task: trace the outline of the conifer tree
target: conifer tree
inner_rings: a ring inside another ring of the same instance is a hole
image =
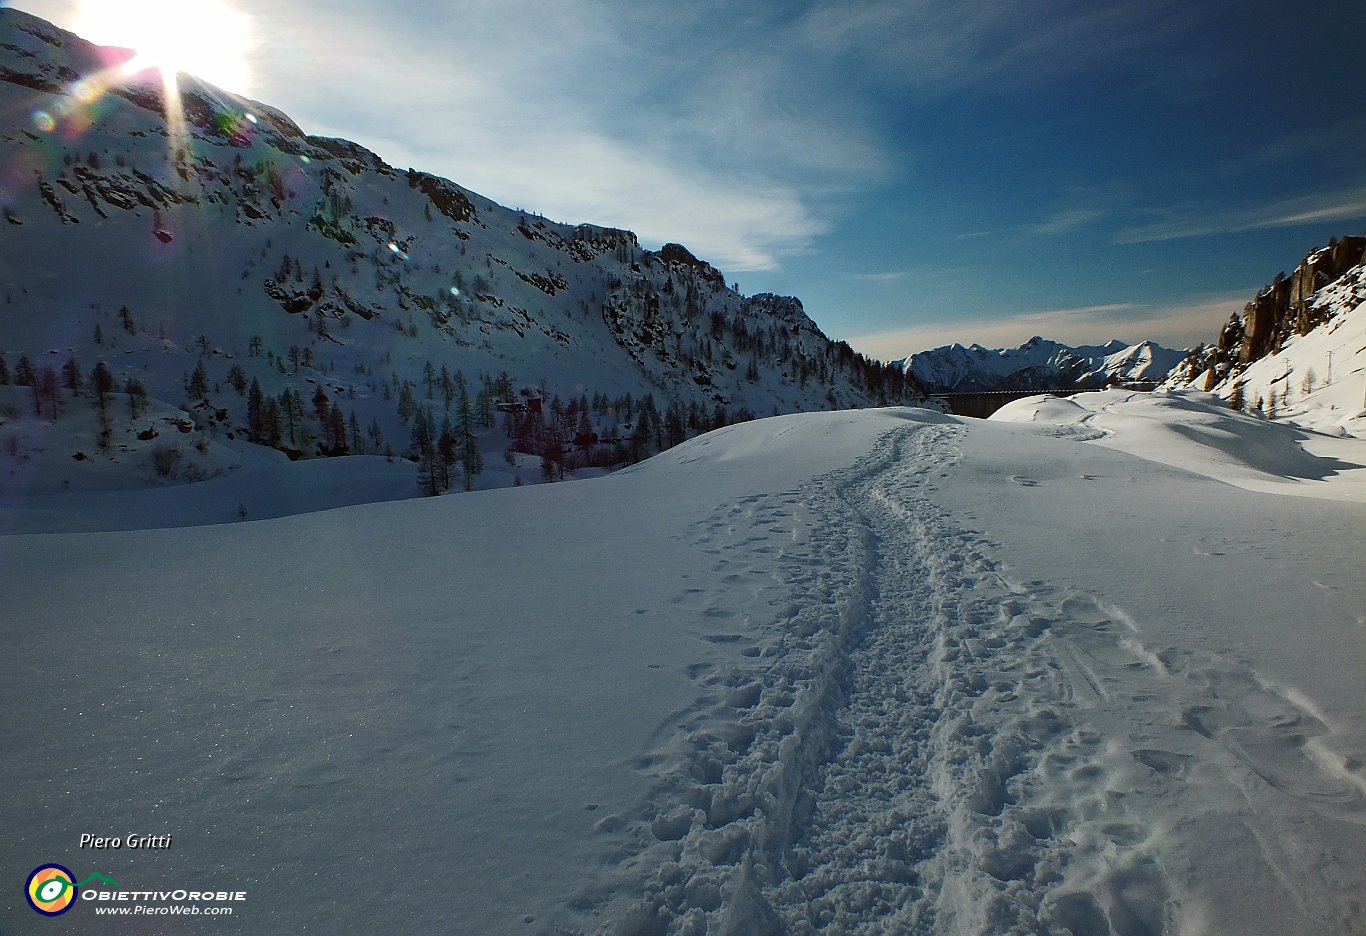
[[[429,412],[425,409],[419,409],[415,414],[411,442],[411,447],[417,460],[419,489],[428,496],[436,496],[442,492],[442,479],[436,442]]]
[[[449,489],[451,481],[451,472],[458,459],[458,454],[455,436],[449,424],[446,422],[437,444],[438,461],[441,473],[441,481],[443,488]],[[469,481],[467,476],[466,489],[469,490]]]
[[[482,473],[483,463],[475,430],[475,413],[463,375],[458,375],[457,385],[458,395],[457,422],[456,428],[459,438],[460,459],[463,463],[466,490],[472,490],[475,477]]]
[[[247,407],[247,412],[249,436],[253,442],[263,442],[264,413],[265,403],[264,396],[258,378],[253,378],[248,392]]]
[[[228,370],[227,378],[230,385],[239,395],[245,395],[247,389],[246,372],[239,364],[235,363]]]
[[[417,409],[416,402],[407,384],[400,386],[397,408],[399,419],[401,423],[406,425],[413,417]]]
[[[115,386],[114,376],[105,363],[101,361],[96,364],[90,375],[92,391],[101,410],[105,408],[107,395],[113,393]],[[146,392],[139,382],[137,385],[144,397]]]
[[[200,359],[195,369],[188,380],[186,387],[187,392],[192,399],[202,399],[207,397],[208,389],[207,374],[203,359]]]
[[[354,409],[349,417],[348,428],[350,439],[350,449],[355,454],[364,454],[364,449],[360,426]]]
[[[330,455],[336,456],[348,454],[347,442],[346,425],[341,405],[337,405],[331,409],[326,426],[326,436]]]
[[[291,447],[302,448],[305,423],[305,414],[301,398],[298,393],[287,387],[281,394],[279,400],[282,440],[288,443]]]
[[[262,433],[265,444],[278,449],[282,443],[281,430],[282,421],[281,414],[281,406],[275,398],[267,398],[262,411]]]
[[[1233,409],[1239,411],[1243,409],[1245,404],[1244,393],[1244,381],[1238,380],[1233,384],[1228,401],[1228,405]]]

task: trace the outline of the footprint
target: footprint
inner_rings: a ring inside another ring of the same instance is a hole
[[[1162,775],[1176,779],[1183,779],[1188,765],[1193,758],[1191,756],[1158,749],[1138,749],[1130,752],[1134,759]]]
[[[1243,764],[1275,790],[1308,803],[1336,817],[1366,824],[1366,781],[1319,741],[1331,730],[1309,710],[1275,691],[1254,673],[1227,672],[1212,667],[1199,673],[1214,704],[1193,707],[1183,714],[1183,724],[1206,737],[1218,741]]]

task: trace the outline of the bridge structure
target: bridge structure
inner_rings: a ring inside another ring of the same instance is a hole
[[[1085,389],[1071,388],[1067,389],[1043,389],[929,394],[931,400],[942,400],[952,414],[980,418],[987,418],[1006,404],[1015,400],[1033,396],[1046,395],[1065,397],[1102,388]],[[1156,383],[1145,381],[1127,381],[1113,386],[1120,388],[1139,391],[1152,391]]]
[[[987,418],[1008,403],[1015,400],[1038,395],[1069,396],[1080,391],[1073,390],[1042,390],[996,391],[931,394],[929,399],[943,401],[949,412],[955,415],[979,418]]]

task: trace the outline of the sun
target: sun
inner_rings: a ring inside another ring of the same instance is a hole
[[[156,67],[170,82],[177,72],[186,72],[239,95],[250,91],[251,78],[247,55],[252,47],[250,20],[221,0],[83,0],[73,31],[94,43],[132,48],[139,54],[124,67],[130,72]]]

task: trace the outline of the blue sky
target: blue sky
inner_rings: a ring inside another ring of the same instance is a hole
[[[867,0],[729,3],[646,0],[396,0],[223,0],[248,26],[246,95],[283,109],[310,132],[354,138],[396,165],[435,171],[503,203],[559,219],[628,227],[649,247],[678,240],[717,265],[743,289],[798,295],[823,330],[874,356],[892,358],[950,341],[1015,344],[1036,333],[1070,342],[1151,338],[1177,346],[1213,339],[1222,320],[1276,274],[1333,235],[1366,231],[1366,102],[1360,67],[1366,48],[1366,3],[1025,0]],[[80,32],[83,0],[21,0],[13,5]],[[153,0],[127,0],[130,46]],[[212,30],[188,26],[185,44],[212,43]],[[88,0],[107,9],[125,0]]]

